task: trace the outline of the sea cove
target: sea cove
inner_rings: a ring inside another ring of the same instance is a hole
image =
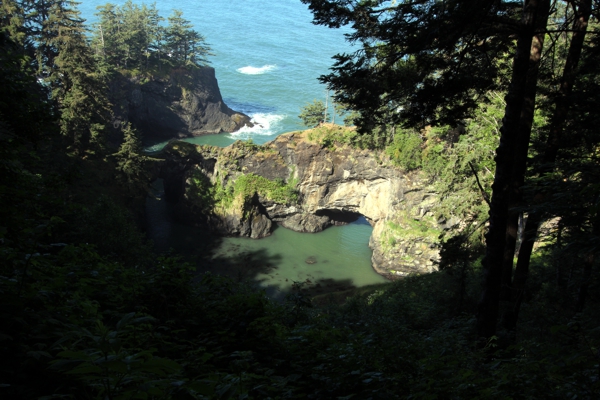
[[[173,217],[173,209],[164,201],[148,198],[147,203],[147,210],[149,234],[160,250],[172,249],[179,253],[200,261],[201,271],[227,275],[233,279],[252,283],[265,290],[270,297],[280,299],[292,289],[292,285],[297,284],[314,295],[335,291],[342,291],[366,285],[387,282],[385,278],[375,272],[371,267],[371,252],[367,245],[373,229],[363,217],[348,225],[331,227],[319,233],[298,233],[282,227],[275,228],[270,236],[259,240],[245,238],[227,237],[217,238],[205,231],[176,222]],[[164,195],[161,181],[153,185],[157,195]]]
[[[331,56],[348,48],[341,30],[331,30],[311,24],[312,15],[300,1],[262,2],[253,1],[225,4],[219,1],[161,1],[157,6],[163,16],[169,15],[172,8],[181,9],[197,30],[205,36],[215,55],[208,58],[215,70],[223,99],[228,106],[251,117],[255,127],[245,127],[236,132],[195,137],[184,140],[196,144],[207,144],[224,147],[239,139],[265,143],[283,133],[304,128],[297,116],[302,106],[316,98],[325,100],[326,90],[316,79],[327,72],[332,62]],[[211,269],[239,277],[243,275],[249,278],[241,267],[252,268],[254,264],[240,259],[240,254],[250,252],[263,255],[270,260],[267,269],[251,276],[274,295],[290,288],[293,281],[332,290],[386,281],[372,269],[371,259],[372,251],[367,245],[373,228],[362,217],[361,222],[329,228],[323,232],[314,234],[297,233],[283,228],[275,229],[272,236],[259,240],[230,237],[219,239]],[[147,207],[150,237],[163,249],[171,247],[182,253],[197,256],[208,249],[198,243],[206,241],[206,232],[177,223],[166,211],[163,205],[151,201]],[[82,14],[93,25],[95,8],[104,1],[91,1],[81,5]],[[148,148],[151,152],[161,149],[167,142],[161,141]],[[321,280],[344,282],[345,286],[333,287]],[[316,257],[316,264],[306,264],[310,257]],[[125,1],[115,1],[118,6]],[[228,261],[219,263],[224,257]]]

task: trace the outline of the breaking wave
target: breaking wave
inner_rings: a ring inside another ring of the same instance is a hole
[[[251,138],[254,136],[271,136],[280,133],[281,127],[281,123],[285,117],[285,115],[275,114],[257,113],[250,115],[251,121],[254,125],[253,127],[244,127],[237,131],[229,135],[232,137],[238,139],[246,139]]]
[[[272,71],[276,69],[278,65],[272,65],[268,64],[270,65],[265,65],[261,67],[246,66],[244,67],[238,68],[237,71],[243,74],[252,75],[259,75],[267,73]]]

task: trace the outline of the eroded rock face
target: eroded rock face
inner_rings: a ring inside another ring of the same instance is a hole
[[[179,138],[226,132],[233,132],[247,125],[251,125],[249,117],[229,108],[223,101],[215,75],[215,71],[211,66],[192,69],[176,69],[169,72],[168,76],[147,81],[136,79],[127,79],[123,77],[114,81],[111,86],[111,100],[114,105],[114,125],[116,129],[124,122],[132,122],[147,138],[162,139]]]
[[[331,225],[331,221],[329,217],[325,216],[318,216],[314,214],[304,213],[298,213],[281,220],[281,225],[286,228],[299,232],[315,233],[323,230],[327,227]]]
[[[257,238],[267,236],[272,230],[271,220],[297,232],[318,232],[333,224],[342,224],[359,215],[364,215],[374,228],[369,244],[373,251],[373,267],[381,274],[392,277],[433,271],[439,255],[435,245],[440,228],[429,211],[436,198],[417,173],[407,173],[387,163],[381,154],[344,146],[326,147],[308,140],[302,132],[284,134],[262,147],[237,142],[225,149],[208,146],[197,146],[180,142],[173,143],[164,150],[168,155],[165,171],[171,171],[171,179],[164,173],[166,181],[175,180],[165,187],[176,187],[178,191],[178,205],[185,220],[207,225],[212,229],[225,235],[239,235]],[[202,177],[228,195],[215,198],[210,210],[201,207],[194,197],[194,193],[203,191]],[[265,188],[272,184],[283,192],[292,185],[298,194],[288,197],[273,194]],[[258,176],[256,186],[238,184],[250,176]],[[242,190],[250,190],[242,196]]]

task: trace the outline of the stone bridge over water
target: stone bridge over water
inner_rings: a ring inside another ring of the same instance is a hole
[[[391,165],[381,153],[337,145],[327,146],[308,140],[306,132],[296,132],[282,135],[261,147],[240,142],[223,149],[210,146],[197,146],[176,142],[166,148],[167,160],[163,169],[167,199],[178,203],[182,219],[208,225],[212,229],[224,235],[239,235],[259,238],[271,234],[273,221],[298,232],[318,232],[331,225],[348,223],[363,215],[374,228],[369,245],[373,250],[373,266],[378,272],[389,276],[428,272],[433,269],[433,262],[438,256],[430,235],[402,235],[402,220],[408,218],[408,222],[432,220],[425,218],[435,198],[415,173],[407,173]],[[299,195],[296,203],[275,202],[258,191],[245,200],[243,207],[199,212],[191,193],[199,175],[213,183],[224,186],[247,174],[257,175],[272,181],[294,183]]]

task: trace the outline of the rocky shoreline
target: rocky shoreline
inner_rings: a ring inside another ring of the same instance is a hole
[[[420,174],[416,172],[409,173],[391,165],[381,153],[358,149],[337,143],[325,145],[309,138],[310,133],[306,131],[284,134],[262,146],[239,141],[225,148],[204,145],[198,146],[185,142],[173,141],[162,151],[165,159],[159,175],[164,179],[166,200],[176,205],[177,213],[181,221],[208,229],[220,235],[259,238],[270,235],[274,223],[298,232],[318,232],[332,225],[346,224],[362,214],[374,228],[369,244],[373,252],[373,268],[380,274],[392,279],[415,273],[426,273],[435,270],[439,255],[437,244],[439,234],[444,227],[436,221],[430,210],[437,198]]]
[[[249,117],[228,107],[223,101],[213,67],[194,67],[173,69],[163,76],[157,77],[129,77],[119,74],[110,84],[110,99],[113,106],[113,127],[118,130],[123,123],[130,122],[142,133],[145,140],[156,140],[163,141],[174,138],[180,138],[236,131],[245,126],[252,126]]]

